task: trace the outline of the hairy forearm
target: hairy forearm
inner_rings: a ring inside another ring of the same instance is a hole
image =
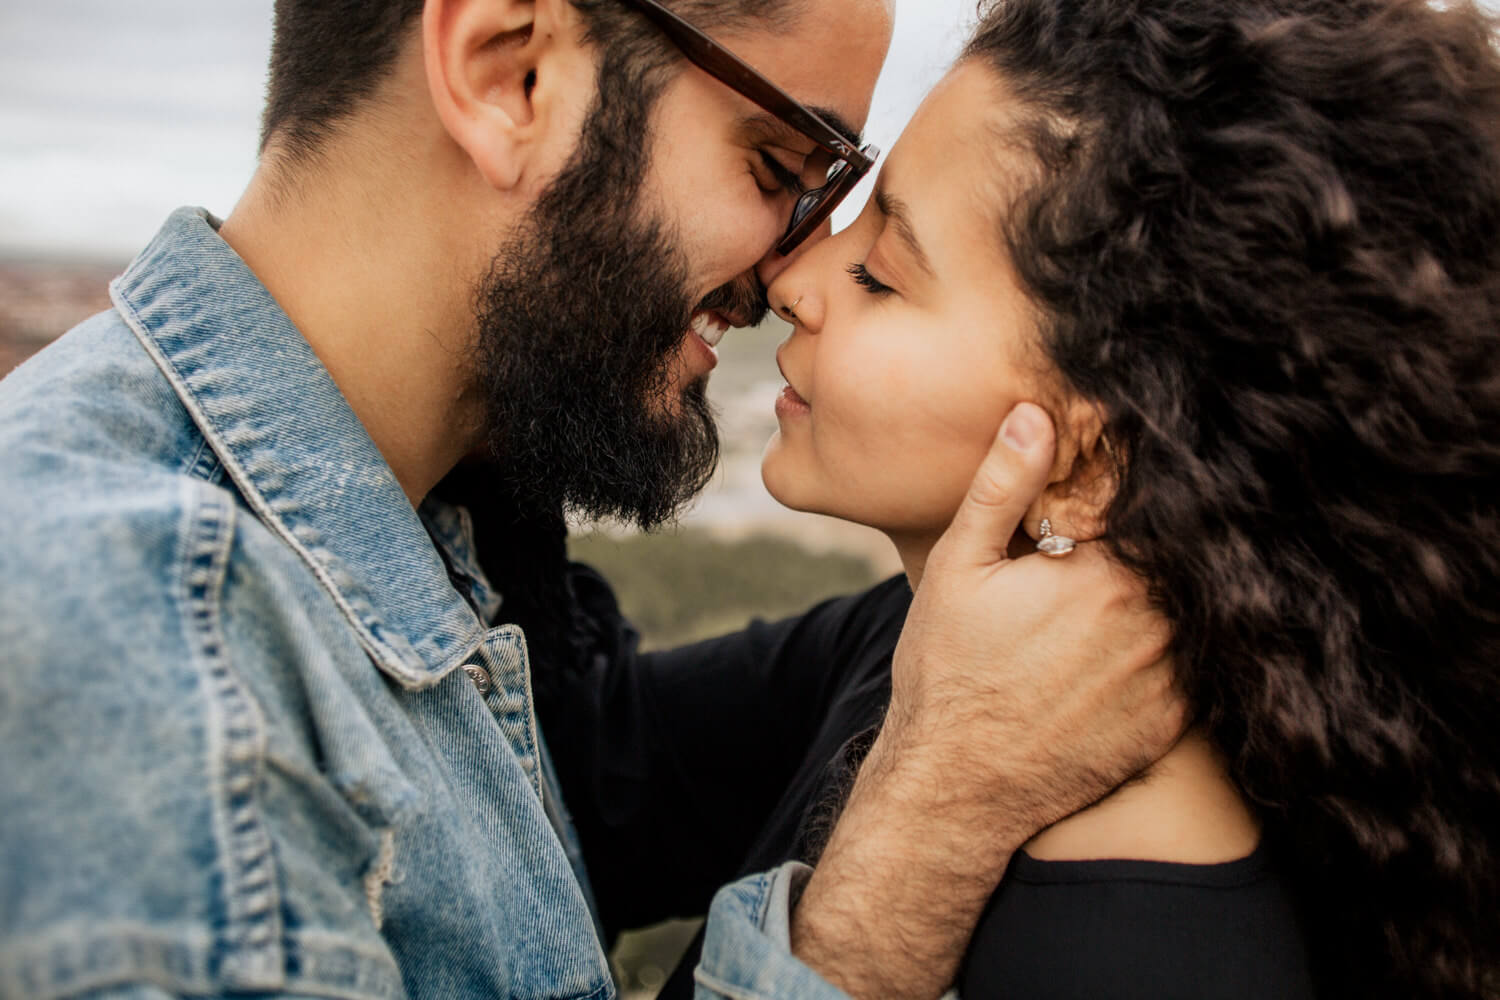
[[[951,985],[983,908],[1017,847],[1030,835],[1000,814],[994,802],[951,793],[954,766],[963,769],[965,762],[936,753],[908,754],[877,741],[850,795],[847,805],[792,917],[792,949],[799,958],[832,983],[859,1000],[938,997]]]

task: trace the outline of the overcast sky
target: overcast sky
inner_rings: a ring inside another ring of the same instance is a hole
[[[0,252],[128,257],[147,242],[170,211],[182,204],[203,205],[222,215],[230,210],[252,172],[270,33],[272,0],[0,0]],[[872,108],[868,137],[887,150],[920,99],[955,55],[975,6],[974,0],[899,0],[896,40]]]
[[[174,206],[201,205],[227,214],[252,172],[270,31],[271,0],[0,0],[0,253],[71,254],[125,258],[143,246]],[[867,135],[886,150],[927,90],[955,56],[975,8],[975,0],[898,0],[898,22],[893,48],[875,97]],[[1500,0],[1483,1],[1500,10]]]

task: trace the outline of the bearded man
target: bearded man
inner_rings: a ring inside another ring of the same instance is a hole
[[[577,847],[532,702],[532,671],[546,672],[511,611],[546,612],[546,581],[523,565],[525,531],[500,532],[486,559],[503,591],[474,557],[473,523],[549,524],[565,509],[659,524],[704,483],[717,449],[703,390],[723,328],[760,317],[766,284],[870,161],[856,140],[893,27],[890,0],[484,0],[279,0],[261,162],[246,195],[224,221],[180,209],[112,288],[113,309],[82,324],[0,383],[0,844],[0,997],[115,1000],[197,996],[411,998],[614,996]],[[1140,596],[1088,551],[1072,557],[1066,602],[1034,558],[1007,563],[1003,546],[1051,463],[1052,429],[1038,409],[1013,412],[916,597],[896,656],[891,710],[815,871],[789,864],[725,889],[708,924],[699,989],[718,996],[935,996],[946,987],[981,907],[1017,845],[1165,750],[1181,723],[1159,659],[1164,638]],[[436,489],[467,454],[489,451],[465,510]],[[733,50],[755,69],[738,68],[694,28]]]

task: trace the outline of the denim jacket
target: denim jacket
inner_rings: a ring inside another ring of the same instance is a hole
[[[85,322],[0,382],[0,998],[133,998],[239,994],[348,998],[613,998],[575,840],[535,720],[525,639],[516,626],[487,627],[501,605],[471,557],[465,512],[431,502],[414,512],[388,466],[309,345],[201,211],[180,210],[111,289],[115,309]],[[731,885],[716,898],[699,976],[700,997],[842,996],[789,954],[788,899],[807,870],[794,865]]]

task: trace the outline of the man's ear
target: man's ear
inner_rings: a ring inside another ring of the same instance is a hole
[[[574,126],[564,109],[579,102],[562,92],[594,86],[593,76],[569,71],[577,66],[577,38],[569,0],[427,0],[421,22],[423,54],[431,100],[445,129],[470,158],[488,183],[499,191],[517,187],[530,169],[546,167],[536,161],[545,154],[554,130]],[[545,99],[537,91],[545,86]]]
[[[1023,520],[1024,530],[1034,539],[1039,538],[1041,518],[1050,519],[1052,532],[1082,541],[1098,538],[1104,533],[1104,516],[1118,489],[1119,475],[1116,452],[1107,439],[1102,416],[1096,407],[1080,399],[1074,399],[1053,416],[1057,434],[1056,452],[1047,487],[1028,510]]]

